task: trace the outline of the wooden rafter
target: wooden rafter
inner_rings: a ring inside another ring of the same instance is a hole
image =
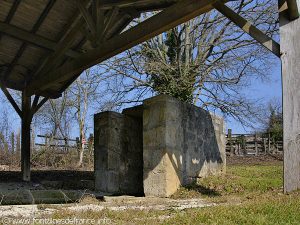
[[[133,19],[139,17],[140,15],[140,13],[138,12],[134,12],[130,11],[132,12],[122,12],[119,16],[114,22],[113,24],[104,34],[103,40],[107,40],[121,33],[130,23]]]
[[[6,23],[10,23],[13,17],[14,16],[17,9],[21,1],[19,0],[15,0],[6,18],[4,22]],[[1,34],[0,32],[0,34],[0,42],[2,37]]]
[[[101,34],[103,37],[105,33],[106,34],[111,27],[115,24],[116,20],[116,19],[120,19],[117,17],[119,13],[119,8],[117,7],[113,7],[115,8],[112,8],[109,12],[108,18],[104,25],[102,32],[101,30]]]
[[[49,40],[45,38],[22,29],[2,22],[0,22],[0,32],[7,35],[11,36],[21,41],[35,45],[43,48],[49,50],[53,51],[58,48],[57,47],[57,43]],[[72,50],[68,50],[65,54],[70,57],[74,58],[78,57],[81,53]]]
[[[77,0],[76,3],[76,4],[80,11],[85,21],[88,26],[88,27],[92,34],[96,36],[96,25],[94,20],[92,16],[85,7],[80,0]]]
[[[93,6],[93,15],[96,22],[96,36],[99,37],[100,37],[102,31],[104,26],[105,20],[105,13],[103,9],[101,7],[101,0],[97,0],[93,1],[94,5]]]
[[[72,45],[75,38],[78,33],[82,28],[84,24],[84,20],[82,18],[79,10],[72,19],[72,21],[70,21],[69,28],[62,36],[59,42],[56,47],[55,52],[49,55],[35,71],[32,75],[31,79],[35,79],[35,77],[37,77],[41,74],[43,74],[52,69],[58,66],[61,62],[65,60],[64,56],[69,50],[70,52],[70,46]],[[92,0],[86,0],[84,6],[88,7],[92,4]],[[56,98],[58,95],[55,94]]]
[[[92,13],[86,8],[84,6],[81,2],[77,0],[76,4],[80,11],[85,21],[90,32],[91,33],[85,31],[84,29],[84,34],[90,41],[93,47],[97,47],[97,46],[102,39],[105,21],[106,20],[104,13],[104,9],[103,11],[100,7],[100,0],[94,0],[93,2],[92,9]]]
[[[134,1],[130,0],[102,0],[101,5],[102,5],[101,8],[106,9],[110,9],[114,7],[124,8],[129,7],[139,7],[144,5],[151,4],[155,1],[151,0],[138,0]],[[157,10],[165,8],[171,6],[171,5],[180,1],[182,0],[159,0],[161,1],[157,1],[157,7],[152,9],[151,10],[157,9],[155,10]]]
[[[221,2],[216,2],[215,4],[214,2],[214,7],[221,13],[238,26],[257,41],[260,43],[278,57],[280,57],[280,45],[275,41],[271,38],[269,37],[256,27],[253,25],[248,21]]]
[[[213,0],[183,0],[178,3],[173,5],[145,21],[102,44],[97,48],[86,53],[77,59],[69,62],[59,68],[48,74],[43,74],[38,77],[29,84],[28,89],[29,93],[34,93],[45,90],[55,84],[67,81],[84,70],[132,47],[176,26],[210,10],[214,7],[211,5],[217,1]]]
[[[46,18],[48,14],[54,5],[56,1],[57,0],[49,0],[48,3],[40,16],[34,25],[31,31],[31,33],[36,33]],[[7,69],[7,73],[5,79],[7,79],[14,67],[17,63],[20,58],[23,54],[27,46],[27,43],[23,43],[19,49],[17,53]]]
[[[64,57],[66,53],[70,48],[74,42],[75,38],[76,38],[78,33],[84,24],[82,20],[80,20],[71,30],[68,34],[57,46],[56,51],[49,56],[44,62],[38,70],[33,74],[33,78],[37,76],[39,76],[39,74],[45,74],[54,68],[55,68],[60,64]]]

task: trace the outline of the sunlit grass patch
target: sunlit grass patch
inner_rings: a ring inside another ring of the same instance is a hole
[[[172,197],[175,198],[205,197],[218,197],[230,195],[234,194],[241,195],[264,193],[268,191],[281,191],[283,183],[282,177],[283,171],[282,164],[276,165],[266,165],[228,166],[227,171],[225,175],[215,176],[211,176],[206,178],[200,179],[197,183],[182,188]]]

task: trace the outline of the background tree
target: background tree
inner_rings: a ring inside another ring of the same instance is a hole
[[[135,103],[136,99],[136,94],[130,96],[129,92],[139,93],[148,94],[149,89],[158,94],[168,94],[187,102],[193,103],[203,108],[216,112],[220,112],[224,115],[233,117],[245,125],[249,125],[260,115],[256,100],[246,95],[243,91],[250,83],[251,79],[267,79],[267,75],[274,58],[255,41],[222,15],[214,10],[156,37],[100,65],[101,68],[109,69],[114,76],[114,80],[118,76],[129,78],[119,81],[119,86],[124,86],[123,93]],[[271,36],[276,37],[278,30],[276,5],[273,0],[266,1],[260,0],[249,0],[231,3],[231,8],[243,16]]]
[[[265,127],[266,132],[269,132],[272,139],[274,143],[283,140],[283,122],[282,105],[278,103],[279,102],[275,103],[274,102],[269,104],[269,114],[267,118],[266,129]]]
[[[37,127],[44,132],[54,137],[58,136],[64,138],[69,137],[70,133],[70,127],[72,119],[71,112],[70,91],[66,90],[62,95],[62,97],[58,99],[50,99],[42,108],[36,115],[36,117],[33,123]]]
[[[98,92],[98,88],[100,84],[102,79],[101,72],[93,69],[88,69],[80,76],[70,88],[71,100],[71,106],[75,120],[77,121],[79,133],[80,146],[78,150],[78,166],[82,166],[85,147],[84,149],[83,139],[87,141],[87,137],[86,133],[88,128],[87,122],[87,118],[89,111],[92,107],[93,102],[99,97]]]

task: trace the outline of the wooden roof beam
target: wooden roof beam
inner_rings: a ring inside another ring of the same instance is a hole
[[[28,86],[28,93],[38,93],[58,83],[66,82],[74,77],[75,74],[79,74],[84,70],[113,56],[118,54],[157,35],[170,29],[195,17],[209,11],[213,8],[212,4],[216,2],[216,0],[183,0],[178,3],[173,5],[136,26],[105,42],[99,47],[84,54],[80,57],[65,64],[59,68],[47,74],[43,74],[33,80]]]
[[[286,0],[288,7],[288,9],[290,20],[294,20],[299,18],[299,13],[300,1],[298,0]]]
[[[182,1],[183,0],[158,0],[160,1],[154,0],[138,0],[134,1],[130,0],[102,0],[101,5],[102,5],[101,8],[106,9],[110,9],[114,7],[124,8],[129,7],[133,7],[137,8],[140,6],[149,5],[154,4],[152,5],[157,5],[157,9],[162,9],[170,6],[175,3]]]
[[[278,57],[280,57],[280,45],[275,41],[271,38],[269,37],[260,30],[245,19],[224,4],[220,2],[216,2],[213,6],[221,13],[238,26],[244,31],[257,41],[260,43]]]
[[[6,18],[4,22],[6,23],[10,23],[15,14],[15,12],[16,12],[19,5],[21,1],[22,0],[15,0]],[[0,42],[2,37],[1,34],[0,32],[0,34]]]
[[[135,11],[131,11],[129,12],[125,12],[121,13],[120,17],[116,20],[112,26],[104,33],[104,40],[106,40],[110,39],[119,34],[128,26],[133,19],[139,17],[140,15],[140,13]]]
[[[48,14],[50,12],[54,5],[56,1],[57,0],[48,0],[48,2],[45,7],[37,21],[34,24],[30,32],[32,33],[36,33],[40,27],[42,25]],[[11,62],[8,69],[5,79],[7,79],[15,66],[16,66],[20,58],[21,58],[27,47],[27,43],[23,42],[14,58]]]
[[[4,34],[15,38],[21,41],[35,45],[43,48],[48,50],[55,51],[57,47],[57,43],[53,41],[51,41],[43,37],[29,32],[15,26],[0,22],[0,32]],[[65,54],[70,57],[73,58],[80,56],[80,53],[72,50],[68,50]]]

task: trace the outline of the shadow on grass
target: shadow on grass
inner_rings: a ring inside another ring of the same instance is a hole
[[[217,191],[213,189],[211,189],[209,188],[196,183],[192,183],[194,184],[191,184],[183,187],[189,191],[192,191],[197,192],[203,195],[209,196],[210,197],[214,197],[221,196],[221,194]]]

